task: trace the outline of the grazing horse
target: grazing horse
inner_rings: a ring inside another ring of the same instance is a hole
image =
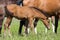
[[[23,5],[26,6],[34,7],[38,9],[47,15],[47,17],[55,16],[55,33],[57,33],[58,21],[60,13],[59,10],[60,12],[60,0],[23,0]]]
[[[9,30],[10,28],[9,26],[11,23],[13,17],[17,18],[17,19],[22,20],[22,19],[27,19],[28,20],[28,28],[31,27],[32,30],[35,27],[33,26],[33,20],[34,20],[34,18],[38,18],[38,19],[41,19],[42,21],[48,29],[50,29],[50,27],[48,22],[48,19],[47,19],[46,15],[43,14],[44,14],[36,9],[31,7],[23,6],[23,7],[21,7],[15,4],[10,4],[10,5],[8,5],[5,7],[5,12],[6,12],[7,19],[6,20],[4,24],[4,34],[6,32],[6,28],[8,28],[9,31],[11,31]],[[10,33],[10,32],[9,33]]]

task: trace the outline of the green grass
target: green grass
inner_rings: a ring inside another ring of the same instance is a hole
[[[37,29],[37,33],[38,31],[37,35],[33,33],[32,34],[31,30],[28,36],[24,36],[18,35],[19,24],[19,20],[18,20],[14,18],[12,22],[10,27],[11,27],[10,31],[11,29],[12,38],[7,35],[6,37],[3,37],[3,33],[4,29],[2,29],[2,37],[0,37],[0,40],[60,40],[60,27],[58,27],[58,31],[57,34],[53,33],[52,30],[52,26],[50,30],[49,29],[47,33],[45,33],[45,27],[41,21],[38,22]],[[21,33],[24,33],[24,26],[23,28],[23,32]],[[58,25],[60,26],[60,21]],[[3,26],[3,28],[4,28],[4,27]]]

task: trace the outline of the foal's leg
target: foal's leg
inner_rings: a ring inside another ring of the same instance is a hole
[[[30,27],[32,31],[34,29],[33,20],[32,16],[31,18],[28,19],[29,22],[28,27]]]
[[[28,20],[25,20],[25,25],[24,23],[25,29],[25,34],[29,34],[29,31],[28,22],[29,24]]]
[[[55,17],[53,15],[51,19],[52,24],[53,34],[55,31],[54,32],[55,29]]]
[[[20,34],[21,34],[23,25],[25,25],[25,20],[21,20],[20,22],[19,33]]]
[[[25,25],[26,29],[25,27],[25,33],[28,34],[29,34],[29,30],[30,30],[28,26],[28,20],[25,20]],[[34,23],[34,31],[37,35],[37,28],[36,30],[37,23],[39,19],[35,18],[37,19],[35,19],[33,25]]]
[[[37,27],[36,29],[37,23],[39,19],[36,18],[34,21],[34,31],[37,35]]]
[[[12,19],[11,17],[7,17],[5,22],[4,25],[4,36],[6,36],[6,28],[8,28],[9,36],[11,36],[10,33],[10,27],[9,27],[11,23]]]

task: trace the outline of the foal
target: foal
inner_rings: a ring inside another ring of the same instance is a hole
[[[41,12],[33,8],[25,6],[21,7],[15,4],[9,4],[11,5],[7,5],[5,8],[7,17],[6,21],[4,25],[4,34],[6,30],[6,26],[7,27],[9,31],[10,31],[9,28],[10,30],[9,26],[13,17],[14,17],[20,20],[24,19],[28,19],[28,23],[29,21],[28,25],[28,29],[30,26],[32,30],[34,26],[33,25],[33,19],[36,18],[43,20],[42,21],[49,30],[50,28],[50,27],[46,16]],[[10,32],[9,32],[9,33],[10,33]]]

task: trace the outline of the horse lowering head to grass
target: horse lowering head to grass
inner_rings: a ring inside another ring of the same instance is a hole
[[[9,4],[11,5],[7,5],[5,8],[7,16],[6,22],[4,24],[4,29],[6,32],[6,28],[7,26],[9,30],[9,26],[11,22],[11,19],[14,17],[21,20],[23,19],[27,19],[29,23],[28,22],[28,27],[34,28],[32,27],[34,27],[33,24],[33,19],[36,18],[43,20],[42,21],[49,30],[50,28],[46,15],[45,15],[41,12],[33,8],[25,6],[21,7],[15,4]]]
[[[60,6],[60,0],[23,0],[23,5],[25,6],[34,7],[38,9],[44,13],[46,13],[48,17],[56,16],[55,17],[55,31],[54,29],[55,33],[57,33],[58,21],[60,13],[59,14]]]

